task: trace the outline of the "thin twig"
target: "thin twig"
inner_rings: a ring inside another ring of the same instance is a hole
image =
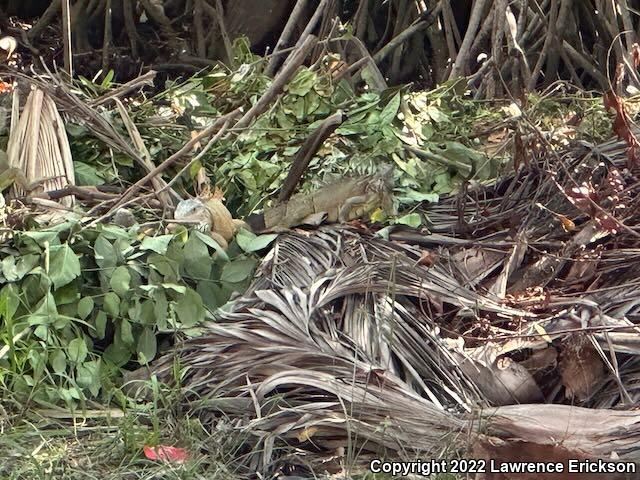
[[[63,35],[63,46],[64,68],[70,79],[73,78],[73,63],[72,58],[71,35],[70,0],[62,0]]]

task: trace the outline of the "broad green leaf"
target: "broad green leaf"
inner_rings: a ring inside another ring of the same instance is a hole
[[[179,264],[163,255],[154,253],[149,255],[147,263],[151,267],[160,273],[164,278],[170,281],[178,281],[179,277]]]
[[[124,344],[129,345],[134,345],[134,339],[131,325],[129,321],[123,318],[120,323],[120,338]]]
[[[114,338],[114,343],[110,345],[105,349],[105,353],[103,355],[103,359],[108,361],[119,367],[124,365],[130,360],[131,356],[131,351],[126,345],[121,342],[116,342]]]
[[[99,386],[99,369],[97,361],[93,361],[91,362],[86,362],[82,364],[77,366],[76,371],[76,381],[79,387],[86,389],[91,389],[92,386]],[[97,390],[92,390],[92,394],[97,394]]]
[[[399,92],[394,95],[394,96],[387,104],[382,111],[380,115],[380,124],[385,125],[391,124],[396,117],[400,106],[401,100],[401,96]]]
[[[256,261],[251,259],[238,259],[224,265],[221,276],[221,280],[225,282],[234,283],[240,282],[246,279],[251,275],[256,264]]]
[[[432,105],[426,107],[424,112],[430,117],[433,122],[438,123],[447,122],[449,119],[449,117],[439,109]]]
[[[95,336],[99,341],[105,338],[106,329],[107,321],[107,316],[104,311],[100,310],[97,314],[95,320]]]
[[[312,89],[317,80],[317,75],[312,71],[306,68],[304,68],[299,71],[291,82],[287,85],[286,90],[291,94],[300,96],[304,96],[308,94]]]
[[[20,304],[20,300],[18,287],[16,285],[6,284],[0,291],[0,318],[7,322],[13,318]]]
[[[63,374],[66,370],[66,356],[63,350],[56,350],[49,356],[49,361],[54,372],[58,374]]]
[[[22,255],[17,259],[16,266],[16,273],[17,277],[15,281],[21,280],[26,275],[32,271],[38,264],[40,261],[40,255],[30,254],[32,255]]]
[[[93,310],[94,306],[94,301],[92,297],[83,297],[78,303],[77,309],[78,315],[83,320],[87,318]]]
[[[420,214],[416,213],[412,213],[399,218],[394,222],[397,224],[401,224],[409,226],[413,228],[418,228],[422,224],[422,220]]]
[[[167,290],[173,290],[178,293],[180,294],[184,294],[186,292],[187,288],[186,286],[172,283],[163,283],[161,286]]]
[[[105,294],[103,301],[103,308],[105,312],[109,315],[113,317],[117,317],[120,312],[120,300],[118,296],[113,292],[109,292]]]
[[[155,335],[152,328],[146,327],[142,331],[138,340],[137,349],[140,364],[141,363],[147,363],[151,361],[155,357],[157,350],[157,343]]]
[[[209,311],[213,311],[223,304],[224,305],[223,294],[219,286],[211,282],[198,282],[196,289],[198,293],[202,299],[204,305]]]
[[[140,250],[150,250],[162,255],[166,253],[169,244],[173,238],[173,235],[161,235],[159,236],[148,236],[144,238],[140,246]]]
[[[138,320],[139,323],[145,325],[153,325],[156,323],[156,319],[154,310],[155,306],[153,300],[146,300],[142,302],[141,301],[140,306]]]
[[[48,325],[42,324],[37,326],[34,330],[34,335],[42,340],[47,341],[47,340],[49,336],[49,330]]]
[[[22,236],[29,238],[35,241],[40,247],[44,247],[47,243],[51,245],[59,244],[58,233],[54,231],[26,231],[21,233]]]
[[[54,287],[57,289],[67,284],[79,276],[81,272],[79,259],[70,247],[66,244],[51,247],[49,275],[54,284]]]
[[[159,330],[164,330],[167,328],[168,318],[168,302],[164,291],[158,289],[153,295],[153,300],[155,323]]]
[[[58,317],[58,312],[54,296],[49,291],[45,296],[38,304],[34,312],[27,317],[30,325],[52,324]]]
[[[8,282],[14,282],[19,280],[17,267],[16,262],[16,256],[11,255],[4,258],[1,263],[2,273]]]
[[[248,253],[255,252],[263,249],[270,245],[277,237],[277,234],[266,234],[258,236],[245,229],[241,229],[236,236],[236,241],[242,250]]]
[[[204,243],[215,250],[219,257],[226,261],[229,260],[228,256],[224,249],[211,237],[201,232],[194,230],[190,234],[195,236],[199,239]]]
[[[196,236],[190,235],[183,249],[184,259],[184,267],[187,274],[188,275],[196,279],[208,279],[211,273],[212,261],[209,251],[205,243]]]
[[[82,363],[85,359],[88,353],[87,346],[83,338],[74,338],[69,344],[67,349],[68,351],[68,357],[70,361],[77,364]]]
[[[407,189],[404,194],[404,195],[400,197],[400,201],[405,201],[405,203],[414,202],[419,202],[426,201],[430,203],[438,203],[439,199],[439,195],[436,193],[427,193],[419,192],[415,190],[411,189]]]
[[[110,281],[110,285],[113,290],[119,297],[124,298],[129,291],[130,287],[131,276],[126,266],[118,266],[114,271],[111,277]]]
[[[105,183],[105,178],[103,177],[98,169],[84,162],[74,161],[74,172],[76,184],[80,186],[97,186]]]
[[[183,296],[175,303],[175,310],[179,320],[184,327],[191,327],[199,323],[204,320],[205,311],[203,306],[201,297],[192,289],[188,288]]]
[[[97,265],[103,269],[112,268],[116,266],[117,262],[117,253],[113,245],[102,234],[99,235],[94,244],[94,257]]]
[[[78,291],[78,287],[73,284],[68,284],[54,291],[54,296],[56,303],[58,307],[66,306],[69,308],[73,307],[74,315],[75,313],[75,305],[79,297]],[[63,311],[59,307],[59,312]]]

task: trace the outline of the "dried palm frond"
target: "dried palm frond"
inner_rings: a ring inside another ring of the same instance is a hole
[[[640,270],[640,234],[635,230],[640,214],[640,198],[634,172],[621,173],[627,160],[624,145],[614,142],[600,146],[583,145],[562,155],[554,169],[546,159],[518,171],[494,185],[460,193],[429,209],[431,233],[393,231],[389,241],[346,228],[322,228],[314,232],[281,235],[262,265],[250,289],[199,338],[187,341],[175,351],[184,369],[180,382],[204,418],[231,417],[248,438],[246,466],[273,472],[283,445],[331,455],[353,446],[357,452],[409,458],[441,452],[445,441],[462,447],[470,443],[474,454],[488,458],[516,459],[529,448],[533,459],[640,458],[640,424],[635,413],[620,408],[640,401],[640,388],[637,275]],[[173,378],[175,357],[171,355],[158,360],[154,369],[165,382]],[[564,405],[530,405],[547,401],[618,410],[594,410]],[[428,255],[438,260],[425,262],[424,246],[439,248]],[[624,188],[611,191],[612,177]],[[579,197],[588,184],[589,201]]]
[[[9,167],[18,169],[23,172],[26,180],[30,184],[40,183],[36,191],[60,190],[69,185],[75,185],[73,165],[70,148],[63,121],[53,100],[41,90],[36,88],[29,95],[21,115],[19,111],[18,89],[14,90],[11,126],[7,152]],[[12,188],[11,195],[15,197],[23,196],[27,194],[23,187],[15,183]],[[67,196],[59,201],[67,207],[73,206],[74,196]]]

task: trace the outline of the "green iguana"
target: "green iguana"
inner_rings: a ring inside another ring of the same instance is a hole
[[[380,173],[362,178],[348,178],[328,185],[310,194],[297,194],[287,201],[266,210],[261,214],[248,216],[247,222],[255,232],[284,228],[289,228],[306,223],[311,223],[310,219],[314,218],[316,224],[319,216],[329,222],[345,222],[367,216],[379,209],[390,215],[393,211],[392,192],[392,174],[390,168]]]

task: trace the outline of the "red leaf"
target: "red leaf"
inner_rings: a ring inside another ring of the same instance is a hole
[[[0,94],[2,94],[7,93],[12,91],[12,85],[8,83],[1,81],[0,82]]]
[[[146,445],[143,448],[144,454],[147,459],[159,461],[182,463],[186,461],[188,457],[188,452],[184,449],[171,446],[160,445],[153,447]]]

